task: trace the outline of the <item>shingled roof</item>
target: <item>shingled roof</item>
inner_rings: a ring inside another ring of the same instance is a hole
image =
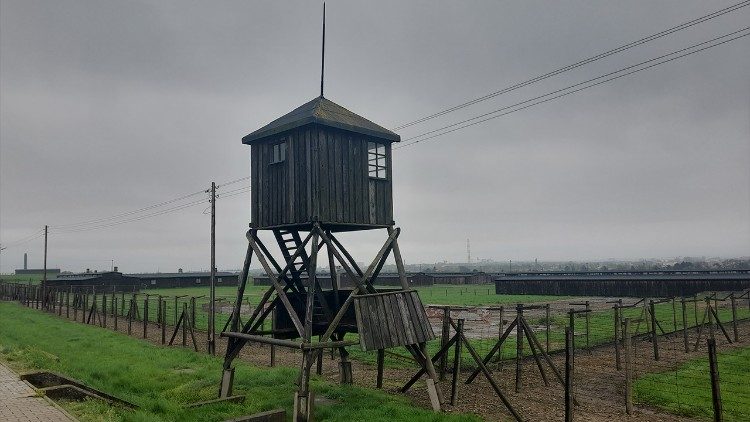
[[[242,138],[242,144],[250,144],[276,134],[308,124],[314,123],[360,133],[394,142],[400,142],[400,136],[393,132],[376,124],[321,96],[308,102],[257,130]]]

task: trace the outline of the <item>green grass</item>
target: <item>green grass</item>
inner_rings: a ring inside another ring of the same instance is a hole
[[[17,369],[39,369],[55,371],[80,380],[96,388],[137,404],[141,410],[130,411],[92,401],[65,405],[83,421],[104,420],[139,421],[213,421],[280,407],[291,413],[296,368],[259,368],[238,361],[234,392],[248,395],[245,404],[219,404],[183,411],[181,404],[215,398],[221,370],[221,359],[179,348],[166,348],[100,328],[71,322],[8,302],[0,302],[0,357]],[[470,415],[437,414],[410,405],[404,397],[392,396],[379,391],[357,387],[333,385],[315,377],[311,387],[317,394],[332,399],[334,403],[316,407],[316,418],[320,420],[338,420],[469,421],[478,419]]]
[[[657,406],[678,414],[709,419],[713,416],[712,400],[708,357],[689,361],[673,371],[645,375],[636,380],[634,387],[635,397],[637,401]],[[718,364],[724,421],[745,421],[750,419],[750,384],[747,377],[750,372],[750,347],[718,353]]]
[[[494,285],[436,285],[424,287],[416,287],[421,299],[424,304],[467,306],[487,306],[503,304],[528,303],[543,302],[568,299],[564,296],[538,295],[497,295],[494,290]]]

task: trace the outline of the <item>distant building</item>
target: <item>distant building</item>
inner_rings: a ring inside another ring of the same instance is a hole
[[[28,269],[28,253],[24,253],[24,264],[23,269],[16,269],[15,272],[16,275],[40,275],[44,274],[44,268],[38,269]],[[48,268],[47,273],[48,277],[52,277],[57,275],[61,273],[61,269],[54,269]]]
[[[43,268],[41,269],[16,269],[15,272],[16,275],[41,275],[45,272]],[[61,273],[61,269],[57,268],[48,268],[47,271],[48,278],[53,278]]]
[[[120,272],[114,271],[100,272],[87,270],[85,273],[71,274],[59,274],[56,278],[48,279],[47,284],[52,287],[76,287],[74,288],[89,287],[100,289],[103,291],[110,291],[113,289],[116,291],[133,291],[141,289],[141,279],[124,275]]]
[[[192,287],[199,286],[208,286],[210,283],[210,272],[184,272],[180,269],[175,273],[149,273],[129,274],[129,276],[140,278],[142,285],[146,288]],[[239,278],[239,273],[223,272],[216,272],[216,286],[237,286]]]

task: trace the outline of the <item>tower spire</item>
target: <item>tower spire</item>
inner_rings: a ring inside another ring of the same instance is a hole
[[[320,97],[323,97],[324,93],[324,73],[325,51],[325,1],[323,7],[323,16],[322,39],[322,43],[321,66],[321,71],[320,92]]]

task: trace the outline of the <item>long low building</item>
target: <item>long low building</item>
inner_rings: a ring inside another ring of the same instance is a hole
[[[636,297],[657,297],[688,296],[698,293],[710,291],[740,291],[750,288],[750,270],[708,270],[686,271],[671,270],[655,271],[623,271],[508,273],[495,278],[496,294],[525,294],[548,295],[590,296]]]
[[[93,288],[102,291],[110,291],[113,289],[116,291],[135,291],[140,289],[141,285],[141,279],[136,277],[127,276],[117,271],[109,271],[105,272],[89,272],[74,274],[61,274],[54,278],[47,281],[48,286],[59,288]]]
[[[183,287],[208,286],[210,283],[210,272],[184,272],[180,271],[172,273],[152,273],[130,274],[129,275],[140,279],[144,288],[160,288]],[[237,286],[240,274],[228,272],[217,272],[215,282],[217,286]]]

